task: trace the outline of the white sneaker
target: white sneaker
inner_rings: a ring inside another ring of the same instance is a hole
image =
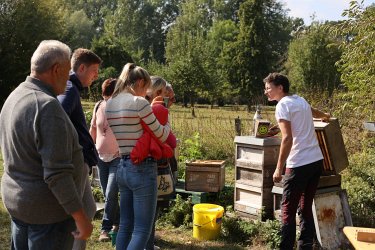
[[[160,250],[161,248],[155,245],[154,246],[154,250]]]

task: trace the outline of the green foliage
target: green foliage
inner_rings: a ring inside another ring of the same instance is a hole
[[[308,28],[300,28],[299,32],[296,32],[294,40],[290,43],[288,53],[287,68],[289,79],[292,83],[293,88],[298,91],[302,91],[310,89],[328,90],[330,94],[340,83],[340,75],[335,65],[335,64],[340,58],[341,52],[339,48],[339,43],[338,39],[329,34],[328,24],[321,24],[317,22],[313,22]]]
[[[61,39],[64,34],[64,9],[60,2],[56,0],[37,0],[33,1],[25,0],[3,0],[0,4],[0,88],[0,107],[11,91],[23,81],[29,73],[30,69],[30,58],[40,42],[46,39]]]
[[[192,161],[196,160],[203,159],[202,149],[202,145],[200,141],[200,136],[199,132],[197,132],[190,138],[186,139],[180,148],[180,154],[179,161],[185,162],[188,161]]]
[[[234,86],[240,89],[243,95],[250,99],[253,96],[263,95],[263,86],[262,79],[270,72],[277,70],[283,60],[284,54],[290,39],[291,25],[291,21],[287,18],[286,13],[282,8],[281,4],[272,0],[247,0],[241,4],[239,11],[239,21],[240,19],[238,39],[229,45],[226,58],[228,58],[227,65],[229,80]]]
[[[252,238],[256,237],[259,233],[260,226],[261,226],[259,221],[247,221],[235,216],[231,217],[227,216],[224,216],[222,222],[222,238],[229,242],[235,242],[240,243],[246,245],[250,245],[252,241]]]
[[[89,19],[85,12],[83,10],[79,10],[72,13],[67,11],[66,15],[66,33],[64,39],[66,42],[73,50],[80,47],[90,48],[91,43],[94,36],[94,25],[93,21]]]
[[[350,159],[350,165],[343,175],[343,186],[347,191],[349,197],[349,201],[352,214],[353,223],[358,226],[373,227],[375,226],[375,155],[375,150],[373,146],[364,151],[351,156]],[[372,143],[375,142],[373,138]]]
[[[158,221],[159,224],[170,225],[177,227],[183,226],[187,227],[191,227],[193,210],[193,207],[190,199],[184,200],[181,196],[177,194],[175,200],[171,205],[168,212],[161,216],[161,217]]]
[[[92,191],[95,202],[104,202],[104,196],[101,188],[99,187],[92,187]]]
[[[269,248],[270,249],[276,249],[280,246],[281,240],[281,233],[280,235],[281,227],[281,222],[277,220],[268,220],[264,223],[263,223],[261,228],[260,229],[260,235],[259,233],[260,238]]]

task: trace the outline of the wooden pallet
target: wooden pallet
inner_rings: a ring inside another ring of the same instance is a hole
[[[180,179],[181,180],[178,180],[176,187],[176,194],[179,194],[181,197],[186,198],[191,197],[192,203],[195,204],[203,203],[207,203],[213,200],[217,197],[217,193],[203,192],[189,191],[185,190],[185,181]]]

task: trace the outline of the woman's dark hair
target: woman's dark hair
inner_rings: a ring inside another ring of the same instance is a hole
[[[114,79],[110,78],[105,80],[102,85],[102,96],[108,97],[112,96],[113,93],[116,85],[117,79]]]
[[[270,73],[267,77],[263,79],[264,84],[269,83],[271,83],[275,85],[276,86],[280,86],[280,84],[283,88],[283,92],[285,93],[289,93],[290,82],[286,76],[276,72],[272,73]]]

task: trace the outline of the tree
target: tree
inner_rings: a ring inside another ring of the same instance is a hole
[[[330,24],[321,24],[317,22],[313,22],[309,27],[299,31],[295,36],[289,47],[287,64],[286,64],[288,75],[293,87],[298,90],[301,91],[309,89],[322,90],[328,90],[329,94],[332,94],[333,90],[339,86],[340,82],[340,75],[335,64],[340,59],[341,53],[339,47],[339,41],[337,37],[333,37],[328,29]]]
[[[207,34],[212,23],[212,9],[207,1],[201,0],[193,0],[182,3],[180,7],[180,15],[170,29],[167,35],[166,56],[168,65],[171,69],[171,75],[174,80],[174,87],[179,94],[183,96],[186,104],[189,98],[190,103],[194,105],[195,98],[199,92],[200,95],[206,90],[212,90],[214,81],[206,68],[209,66],[206,58],[210,56],[207,43]]]
[[[352,1],[349,8],[344,13],[349,19],[337,25],[333,30],[334,34],[338,34],[343,37],[341,45],[343,52],[341,59],[338,63],[341,74],[342,83],[348,88],[348,92],[344,97],[348,103],[341,108],[348,108],[348,112],[352,112],[355,108],[356,113],[363,113],[368,120],[375,119],[375,103],[374,99],[375,93],[375,89],[374,85],[375,79],[375,31],[374,27],[375,19],[375,5],[371,5],[365,9],[359,2]]]
[[[30,72],[30,59],[37,46],[42,40],[49,39],[61,39],[65,32],[64,17],[64,9],[58,0],[36,0],[32,1],[24,0],[3,0],[0,5],[0,89],[0,103],[2,103],[9,94]]]
[[[91,47],[91,43],[95,33],[94,24],[87,16],[83,10],[79,10],[72,13],[66,13],[66,27],[67,31],[64,39],[71,48],[75,49],[80,47],[89,48]]]
[[[229,79],[232,85],[240,88],[242,94],[249,100],[255,96],[263,95],[263,86],[262,79],[270,72],[279,70],[285,57],[284,55],[289,42],[292,25],[291,19],[286,17],[286,11],[282,9],[282,5],[273,0],[248,0],[241,4],[239,12],[240,30],[237,40],[229,45],[226,51],[227,55],[225,56]]]

